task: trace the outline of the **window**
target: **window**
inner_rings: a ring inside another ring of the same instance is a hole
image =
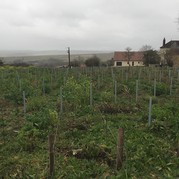
[[[117,62],[116,65],[118,66],[122,66],[122,62]]]

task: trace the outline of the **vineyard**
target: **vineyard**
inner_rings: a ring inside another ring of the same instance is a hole
[[[175,178],[179,177],[179,70],[174,68],[161,67],[139,67],[109,68],[105,67],[97,68],[73,68],[71,69],[63,68],[11,67],[5,66],[0,68],[0,178],[6,178],[74,178],[131,178],[135,179],[142,178]],[[123,163],[120,169],[116,169],[117,142],[118,130],[121,127],[124,131]],[[48,136],[54,134],[54,163],[53,176],[49,177],[49,147]]]

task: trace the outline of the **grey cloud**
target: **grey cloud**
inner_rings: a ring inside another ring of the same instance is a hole
[[[7,0],[5,1],[0,1],[0,25],[4,28],[0,28],[0,36],[2,45],[0,45],[0,49],[16,48],[29,49],[33,48],[42,49],[56,49],[63,48],[66,46],[74,46],[72,48],[101,50],[104,49],[125,49],[128,45],[133,49],[139,49],[143,44],[148,44],[157,49],[161,44],[162,38],[165,37],[170,40],[178,37],[177,27],[174,22],[178,15],[178,10],[179,4],[178,0],[150,0],[152,1],[144,0],[74,0],[30,0]]]

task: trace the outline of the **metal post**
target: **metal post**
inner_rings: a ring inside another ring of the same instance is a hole
[[[149,104],[149,112],[148,121],[149,127],[151,125],[151,121],[152,111],[152,97],[150,97]]]

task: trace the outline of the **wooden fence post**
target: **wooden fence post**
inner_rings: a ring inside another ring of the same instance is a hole
[[[119,128],[118,131],[117,146],[117,152],[116,165],[116,169],[119,170],[122,168],[123,158],[123,154],[124,140],[124,132],[123,128]]]
[[[52,178],[54,175],[54,144],[55,136],[52,134],[50,134],[48,139],[49,145],[49,178]]]

